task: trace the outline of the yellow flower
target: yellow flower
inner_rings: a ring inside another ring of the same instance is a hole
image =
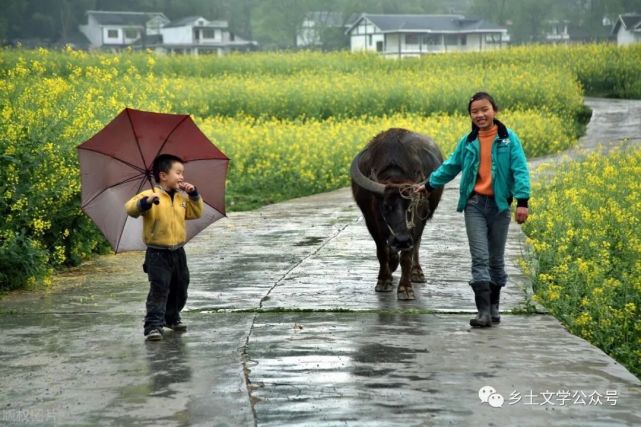
[[[588,325],[592,320],[592,318],[587,312],[583,312],[575,319],[574,323],[575,325],[583,327]]]

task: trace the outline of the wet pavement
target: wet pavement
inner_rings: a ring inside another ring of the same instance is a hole
[[[556,163],[581,156],[586,153],[596,150],[607,152],[615,148],[637,147],[641,142],[641,100],[626,100],[595,98],[585,98],[585,104],[592,108],[593,113],[587,128],[585,136],[581,138],[580,144],[576,147],[567,151],[561,155],[544,156],[530,161],[533,168],[542,163]]]
[[[186,246],[191,275],[189,302],[183,317],[190,330],[183,336],[169,332],[161,342],[145,343],[141,332],[147,286],[142,268],[142,252],[101,257],[56,278],[54,287],[45,293],[16,292],[0,301],[0,377],[0,425],[147,425],[151,426],[410,425],[560,425],[604,426],[641,424],[641,382],[600,350],[570,334],[540,307],[537,314],[525,314],[530,285],[517,266],[523,250],[523,237],[517,225],[511,224],[507,254],[509,281],[502,304],[503,322],[497,328],[474,330],[467,324],[475,305],[468,283],[469,256],[462,215],[455,212],[457,181],[446,187],[442,202],[424,234],[421,259],[428,283],[415,285],[416,301],[398,302],[395,293],[374,293],[377,271],[374,245],[348,189],[294,200],[250,212],[234,213],[205,230]],[[641,136],[641,101],[607,101],[589,98],[599,136],[591,122],[583,146]],[[502,408],[481,402],[478,391],[486,385],[496,389],[489,401]]]

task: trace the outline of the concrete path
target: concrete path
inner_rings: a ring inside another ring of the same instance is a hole
[[[58,277],[49,293],[15,293],[0,301],[0,378],[0,425],[53,425],[246,426],[317,425],[420,426],[443,425],[604,426],[641,424],[641,382],[601,351],[564,330],[554,318],[543,313],[526,316],[522,309],[531,290],[516,263],[523,250],[521,229],[512,224],[508,246],[509,285],[505,292],[502,325],[486,330],[472,330],[467,323],[475,306],[467,283],[470,263],[462,216],[456,213],[457,182],[447,187],[442,202],[425,233],[421,260],[429,282],[415,286],[417,301],[400,303],[394,294],[374,293],[377,270],[374,246],[347,189],[269,206],[253,212],[236,213],[208,228],[187,246],[192,282],[184,319],[190,330],[184,335],[169,333],[161,343],[145,343],[141,332],[147,286],[140,253],[104,256]],[[598,129],[611,126],[603,142],[640,135],[641,102],[589,100],[597,121],[623,108],[623,124],[605,118]],[[488,385],[489,401],[498,408],[480,400],[479,390]],[[584,141],[591,141],[592,125]]]

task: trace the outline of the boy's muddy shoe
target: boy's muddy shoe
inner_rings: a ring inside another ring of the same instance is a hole
[[[177,322],[172,324],[169,324],[165,326],[175,332],[186,332],[187,330],[187,326],[185,325],[180,321]]]
[[[149,341],[158,341],[162,339],[163,338],[162,331],[159,329],[153,329],[150,331],[145,336],[146,340]]]

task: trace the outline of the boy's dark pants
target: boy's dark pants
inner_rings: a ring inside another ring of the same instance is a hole
[[[152,329],[160,328],[165,325],[176,324],[180,319],[180,311],[184,308],[187,298],[187,291],[189,283],[189,275],[184,248],[173,250],[147,248],[143,269],[148,273],[150,288],[146,304],[146,313],[143,333],[148,334]]]

